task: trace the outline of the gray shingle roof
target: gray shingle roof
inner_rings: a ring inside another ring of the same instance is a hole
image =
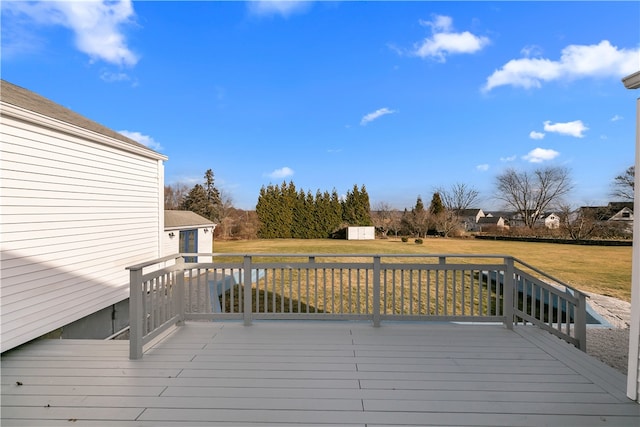
[[[153,151],[142,144],[83,116],[77,113],[33,92],[2,79],[0,82],[0,101],[73,125],[92,131],[147,150]]]
[[[165,210],[164,215],[165,229],[173,228],[194,227],[206,227],[215,225],[215,223],[191,211],[171,210]]]

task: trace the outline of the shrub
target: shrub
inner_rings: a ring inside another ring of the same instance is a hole
[[[406,237],[401,237],[401,241],[405,243],[408,242],[408,238]]]
[[[423,239],[419,238],[417,239],[415,239],[415,243],[418,244],[423,244]]]

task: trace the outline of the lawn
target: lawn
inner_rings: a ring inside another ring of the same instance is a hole
[[[631,246],[621,247],[610,247],[570,245],[543,243],[494,241],[467,239],[426,238],[423,245],[416,244],[411,240],[405,243],[398,239],[392,238],[369,241],[354,241],[323,239],[288,239],[225,241],[215,241],[214,246],[215,253],[275,253],[358,254],[493,254],[513,256],[581,290],[613,297],[629,302],[631,295],[631,280],[632,250]]]

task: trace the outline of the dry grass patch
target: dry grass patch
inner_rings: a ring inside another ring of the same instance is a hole
[[[320,239],[301,240],[297,239],[289,239],[230,241],[215,242],[215,252],[223,253],[305,254],[309,253],[333,255],[346,254],[494,254],[513,256],[578,289],[630,301],[631,285],[632,247],[611,247],[568,245],[544,243],[494,241],[467,239],[427,238],[422,246],[403,242],[398,239],[388,239],[369,241],[355,241]],[[357,258],[349,261],[357,262]]]

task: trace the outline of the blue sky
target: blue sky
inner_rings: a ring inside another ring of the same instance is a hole
[[[165,182],[200,183],[207,168],[214,171],[217,186],[241,209],[254,209],[261,186],[292,180],[299,189],[346,192],[355,184],[366,186],[373,206],[382,201],[400,209],[411,208],[419,194],[428,203],[435,188],[464,183],[481,192],[477,208],[500,209],[494,198],[495,178],[508,167],[525,170],[549,166],[568,166],[575,185],[569,201],[572,205],[607,204],[613,178],[634,163],[636,93],[625,89],[620,79],[640,69],[640,2],[382,2],[228,2],[22,2],[2,1],[2,78],[29,89],[166,154]]]

